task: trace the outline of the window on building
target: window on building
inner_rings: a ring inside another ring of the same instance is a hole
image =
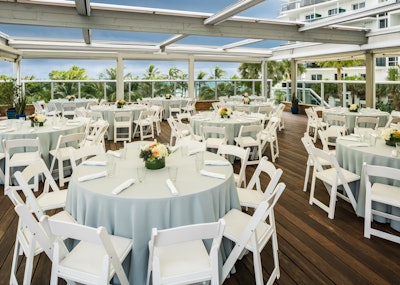
[[[352,10],[355,10],[360,9],[365,7],[365,2],[362,2],[358,3],[352,4]]]
[[[379,21],[378,20],[379,24],[379,29],[387,28],[388,26],[388,14],[386,13],[382,13],[377,16],[377,17]]]
[[[397,66],[398,64],[398,58],[396,57],[389,57],[388,60],[388,66]]]
[[[384,57],[380,58],[376,58],[376,66],[378,66],[385,67],[386,65],[386,58],[382,58]]]
[[[348,75],[345,73],[346,74],[341,74],[341,79],[342,81],[344,77],[345,79]],[[338,80],[338,77],[336,73],[335,74],[334,76],[335,80]]]
[[[314,14],[306,15],[305,18],[306,21],[312,21],[318,18],[321,18],[321,15],[316,13]]]
[[[312,74],[311,76],[311,80],[322,80],[322,74]]]
[[[328,12],[328,16],[336,15],[338,11],[338,9],[336,8],[332,9],[329,9]]]

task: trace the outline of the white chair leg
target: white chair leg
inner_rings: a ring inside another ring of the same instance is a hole
[[[306,171],[305,176],[303,188],[303,192],[306,192],[307,190],[308,183],[309,177],[310,168],[311,166],[307,163]]]
[[[335,209],[336,202],[337,198],[336,191],[337,193],[337,185],[333,185],[330,192],[330,196],[329,207],[328,216],[330,219],[334,219]]]
[[[263,278],[261,260],[260,253],[256,249],[253,253],[253,261],[254,265],[255,277],[256,285],[263,285]]]
[[[20,248],[21,248],[17,238],[16,239],[14,249],[12,264],[10,278],[10,285],[18,285],[18,282],[16,276],[17,267],[19,255]]]
[[[309,200],[309,204],[312,205],[313,205],[314,196],[315,188],[316,179],[315,174],[315,166],[313,169],[313,173],[311,187]]]

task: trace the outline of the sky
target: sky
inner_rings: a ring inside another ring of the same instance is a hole
[[[36,79],[48,79],[48,74],[53,70],[68,70],[74,65],[84,68],[90,78],[95,79],[108,68],[112,67],[116,67],[116,62],[112,60],[65,60],[23,59],[21,63],[21,73],[22,77],[34,75]],[[215,13],[238,1],[239,0],[171,0],[169,1],[161,0],[93,0],[91,2],[149,7],[163,9],[170,9],[208,13]],[[11,36],[24,37],[30,37],[33,35],[39,35],[44,38],[57,38],[82,39],[82,34],[80,29],[67,29],[36,27],[29,27],[29,29],[23,26],[0,24],[0,31]],[[130,73],[134,76],[141,78],[150,64],[154,64],[162,74],[167,74],[170,67],[175,67],[187,73],[188,67],[186,61],[142,61],[124,60],[125,68],[124,73]],[[274,18],[278,17],[283,3],[281,0],[268,0],[246,11],[242,12],[239,16],[243,16],[259,18]],[[229,78],[233,75],[238,74],[239,63],[213,62],[195,62],[195,76],[201,71],[205,72],[208,76],[217,65],[226,72],[225,77]],[[99,31],[92,31],[92,39],[99,40],[122,41],[132,38],[133,33],[121,32]],[[134,33],[136,41],[159,42],[170,37],[167,35],[163,35],[144,33]],[[13,64],[5,61],[0,61],[0,74],[5,74],[13,78]],[[207,42],[213,44],[217,45],[236,41],[236,39],[231,40],[214,38],[207,38]],[[200,43],[205,40],[201,37],[190,37],[179,42],[179,44]],[[271,47],[277,45],[277,42],[270,42]],[[252,47],[257,47],[257,44],[253,44]]]

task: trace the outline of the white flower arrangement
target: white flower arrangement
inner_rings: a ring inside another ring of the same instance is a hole
[[[355,104],[351,104],[349,107],[349,111],[352,112],[357,112],[359,107],[359,106]]]
[[[142,160],[147,161],[158,159],[161,159],[166,157],[170,155],[170,150],[163,144],[159,142],[155,143],[150,145],[148,145],[141,149],[139,157],[144,159]]]

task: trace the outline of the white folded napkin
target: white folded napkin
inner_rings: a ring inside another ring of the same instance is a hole
[[[217,173],[204,170],[203,168],[201,171],[200,169],[200,174],[206,176],[212,177],[220,179],[224,179],[226,178],[224,174]]]
[[[187,153],[189,156],[195,154],[199,152],[204,151],[204,149],[196,148],[198,149],[189,149]]]
[[[115,188],[113,189],[112,194],[118,195],[116,194],[118,194],[135,183],[135,179],[131,178],[127,180]]]
[[[119,157],[117,158],[121,157],[121,153],[120,153],[116,151],[109,150],[108,149],[107,154],[109,154],[115,157]]]
[[[78,121],[68,121],[66,124],[67,126],[78,125],[81,123]]]
[[[93,166],[106,166],[106,163],[108,162],[104,161],[88,160],[85,161],[84,162],[83,160],[82,165]]]
[[[179,194],[179,193],[172,181],[169,178],[168,180],[167,178],[166,183],[170,191],[173,196],[178,196]]]
[[[349,144],[346,146],[351,147],[366,147],[370,146],[366,143],[351,143],[353,144]]]
[[[349,141],[359,141],[359,138],[355,137],[347,136],[343,137],[338,137],[337,139]]]
[[[231,165],[229,161],[221,160],[204,160],[204,164],[207,165],[224,166]]]
[[[1,129],[1,133],[4,133],[16,131],[15,130],[14,128],[7,128],[2,130]]]
[[[88,181],[86,180],[91,180],[107,176],[107,171],[105,170],[100,172],[99,172],[83,176],[79,177],[78,180],[79,182]]]
[[[61,127],[55,126],[53,126],[53,129],[57,130],[61,130]]]

